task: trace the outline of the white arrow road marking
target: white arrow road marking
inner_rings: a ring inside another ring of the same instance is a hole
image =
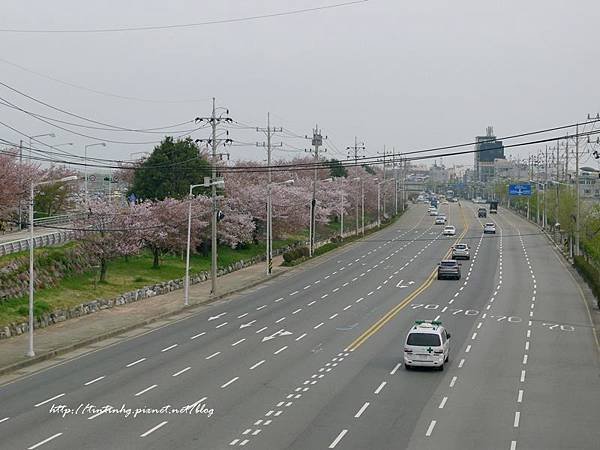
[[[243,324],[240,325],[240,329],[242,329],[246,327],[252,326],[256,321],[257,320],[253,320],[253,321]]]
[[[397,284],[396,287],[401,287],[402,284],[404,280],[400,280]]]
[[[269,336],[266,336],[262,338],[262,342],[264,342],[275,338],[279,336],[284,336],[293,334],[291,333],[293,332],[286,331],[283,329],[282,329],[278,331]]]
[[[414,281],[409,281],[408,284],[411,285],[415,283]]]
[[[223,316],[227,314],[227,312],[222,312],[224,313],[221,313],[215,316],[211,316],[208,320],[208,321],[212,321],[218,319]]]

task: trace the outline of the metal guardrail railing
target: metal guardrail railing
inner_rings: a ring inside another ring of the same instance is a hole
[[[73,232],[69,231],[59,231],[57,232],[35,236],[34,239],[34,248],[44,247],[63,244],[71,240],[73,236]],[[0,256],[2,256],[13,253],[24,251],[29,249],[29,239],[25,238],[22,239],[6,242],[0,244]]]

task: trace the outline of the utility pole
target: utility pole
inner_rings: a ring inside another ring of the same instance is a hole
[[[354,141],[354,146],[348,146],[346,149],[349,151],[348,158],[352,158],[354,161],[354,165],[355,177],[358,177],[358,167],[359,151],[366,150],[365,144],[361,142],[359,145],[356,135]],[[356,210],[356,236],[359,232],[359,192],[357,188],[356,202],[355,200]]]
[[[266,232],[267,247],[266,252],[267,273],[269,276],[272,272],[272,259],[273,255],[272,248],[272,200],[271,195],[272,173],[271,168],[272,138],[273,133],[282,132],[282,127],[277,128],[277,127],[272,128],[270,124],[270,113],[268,113],[267,120],[267,128],[256,128],[257,132],[265,132],[267,137],[267,142],[259,143],[255,144],[259,147],[267,147],[267,153],[268,180],[267,185],[267,209]],[[275,146],[281,147],[284,144],[280,143]]]
[[[318,173],[317,165],[319,160],[319,149],[323,144],[323,138],[321,132],[316,124],[313,134],[311,143],[314,148],[314,174],[311,205],[310,212],[309,249],[309,256],[312,256],[314,252],[314,248],[316,241],[315,237],[316,233],[316,189]],[[308,136],[306,136],[307,140]]]
[[[546,197],[546,193],[548,181],[548,146],[546,146],[545,153],[545,167],[544,180],[543,203],[543,211],[542,226],[545,230],[547,226],[547,216]]]
[[[576,186],[576,223],[575,246],[575,255],[580,256],[580,196],[579,173],[579,123],[576,126],[575,154],[576,162],[576,166],[575,168],[576,172],[575,176],[576,176],[575,182]]]
[[[560,186],[559,181],[560,175],[559,170],[560,172],[560,140],[557,140],[556,157],[556,182],[557,180],[556,186],[555,219],[555,227],[559,220],[559,207],[560,197],[559,199],[560,191]]]
[[[395,211],[395,215],[399,214],[398,213],[398,174],[396,158],[395,151],[395,146],[393,149],[393,157],[392,157],[394,173],[394,195]]]
[[[21,189],[23,182],[23,141],[21,138],[19,146],[19,189]],[[18,223],[19,230],[22,230],[22,212],[23,214],[22,207],[22,203],[20,198],[19,200],[19,225]]]
[[[217,150],[220,145],[227,145],[232,143],[232,139],[226,138],[218,139],[217,134],[218,126],[222,123],[229,123],[233,121],[230,117],[225,117],[217,116],[217,111],[215,98],[213,96],[212,103],[212,113],[210,117],[196,118],[194,122],[198,123],[204,121],[209,122],[212,129],[211,139],[196,139],[195,143],[202,142],[211,145],[212,151],[212,163],[211,178],[205,177],[205,186],[209,185],[211,189],[212,208],[211,227],[211,295],[216,295],[217,291],[217,286],[216,282],[217,276],[217,248],[218,244],[217,235],[217,223],[220,217],[217,201],[217,186],[223,186],[223,180],[217,178],[217,159],[224,154],[218,154]],[[227,109],[225,114],[230,114]],[[228,130],[226,134],[228,137]]]
[[[387,156],[392,154],[392,152],[388,152],[385,145],[384,144],[383,152],[378,152],[379,155],[380,153],[383,157],[383,182],[387,181],[386,180],[386,158]],[[385,219],[386,209],[385,192],[385,188],[384,188],[382,197],[383,203],[383,215]]]

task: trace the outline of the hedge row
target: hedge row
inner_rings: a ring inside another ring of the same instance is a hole
[[[297,260],[308,257],[309,255],[309,248],[305,246],[301,246],[303,247],[298,247],[284,253],[283,256],[284,261],[286,264],[290,264]]]
[[[590,287],[596,299],[600,308],[600,271],[596,270],[584,257],[580,256],[574,256],[574,263],[577,270],[587,283]]]

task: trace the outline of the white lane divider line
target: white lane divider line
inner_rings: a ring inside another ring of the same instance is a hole
[[[353,305],[348,305],[342,309],[345,311],[351,308],[352,306]]]
[[[239,377],[234,377],[226,383],[221,386],[221,389],[227,388],[230,385],[239,379]]]
[[[401,363],[398,363],[392,370],[390,373],[390,375],[394,375],[398,370],[401,367]]]
[[[92,380],[85,383],[84,382],[84,386],[88,386],[92,384],[105,378],[105,376],[101,376],[97,378]]]
[[[302,308],[298,308],[298,309],[292,312],[292,315],[294,315],[300,312],[301,310],[302,312]]]
[[[253,370],[261,365],[266,362],[266,360],[262,360],[260,361],[249,368],[251,370]]]
[[[282,352],[288,348],[288,346],[284,346],[278,350],[274,352],[274,355],[276,355]]]
[[[448,398],[446,395],[442,400],[438,408],[439,409],[443,409],[448,399]]]
[[[518,428],[519,427],[520,417],[520,412],[518,411],[515,412],[514,422],[513,424],[514,428]]]
[[[283,317],[281,318],[276,321],[275,322],[275,323],[279,323],[286,319],[286,317]]]
[[[517,402],[520,403],[522,403],[523,397],[523,390],[521,389],[519,389],[518,394]]]
[[[192,340],[193,340],[199,337],[204,335],[205,333],[206,335],[206,332],[202,332],[200,333],[195,335],[189,338]]]
[[[34,405],[34,407],[38,407],[56,399],[64,396],[65,394],[64,392],[53,397],[43,401]]]
[[[217,356],[222,352],[218,351],[214,353],[209,356],[208,356],[204,359],[209,360],[213,358],[213,357]]]
[[[215,327],[217,329],[222,327],[228,324],[228,322],[225,322]]]
[[[258,334],[267,329],[268,327],[266,326],[264,327],[263,327],[255,332],[257,333],[255,334]]]
[[[192,368],[190,367],[189,366],[177,372],[172,375],[174,377],[176,377],[186,372]]]
[[[6,417],[2,419],[0,419],[0,423],[1,423],[10,419],[10,417]]]
[[[526,371],[524,370],[521,371],[520,382],[524,382],[525,381]]]
[[[329,320],[331,320],[338,316],[338,313],[337,313],[333,314],[333,315],[329,317]]]
[[[463,360],[462,358],[458,366],[460,368],[462,368],[465,362],[465,361],[464,357]]]
[[[329,446],[330,449],[335,448],[336,446],[346,434],[348,431],[347,429],[343,429]]]
[[[144,433],[139,436],[142,438],[143,438],[149,435],[155,431],[162,427],[168,423],[168,421],[164,421]]]
[[[240,319],[248,315],[248,313],[243,313],[245,314],[240,314],[242,315],[236,317],[239,319]]]
[[[243,338],[239,340],[232,344],[232,346],[236,346],[246,340],[247,339]]]
[[[290,296],[293,296],[299,293],[299,291],[295,290],[297,291],[295,291],[291,293],[290,292]]]
[[[511,440],[510,450],[516,450],[517,448],[517,442],[513,440],[512,442]]]
[[[139,396],[157,387],[159,385],[153,384],[155,385],[152,385],[135,394],[135,396]]]
[[[28,450],[33,450],[58,437],[62,435],[64,433],[60,432],[43,440],[29,447],[28,446]]]
[[[374,392],[374,394],[379,394],[384,387],[386,386],[387,382],[383,381],[379,386]]]
[[[311,306],[317,302],[313,300],[314,301],[309,302],[307,305],[307,306]]]
[[[283,297],[281,297],[277,299],[273,302],[279,302],[283,300]]]
[[[138,360],[128,364],[125,366],[128,368],[140,363],[146,360],[146,358],[142,358]]]
[[[314,329],[318,329],[320,327],[325,323],[322,322],[320,323],[314,327]]]
[[[174,344],[161,350],[161,352],[166,352],[178,346],[178,344]]]
[[[432,420],[426,432],[426,437],[430,437],[433,431],[436,424],[436,420]]]
[[[466,353],[469,353],[471,349],[471,345],[468,345],[465,350]]]
[[[309,289],[311,286],[312,285],[308,285],[304,287],[303,290]]]
[[[357,418],[359,418],[368,407],[370,404],[369,402],[365,402],[364,404],[355,415],[354,417]]]
[[[303,333],[303,334],[296,338],[295,341],[298,341],[302,339],[306,336],[307,336],[307,333]]]
[[[323,299],[327,297],[328,297],[329,294],[325,294],[321,296],[321,299]]]
[[[455,384],[457,380],[457,376],[454,376],[451,380],[450,384],[449,385],[450,388],[454,387]]]

